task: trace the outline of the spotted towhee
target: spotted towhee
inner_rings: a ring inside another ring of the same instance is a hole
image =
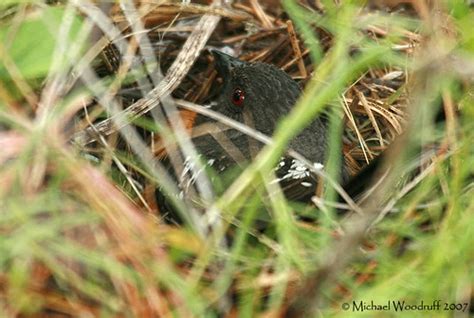
[[[223,85],[219,95],[211,109],[234,120],[247,125],[268,136],[272,136],[279,121],[290,113],[301,92],[299,84],[283,71],[272,65],[256,62],[251,63],[240,60],[217,50],[212,50],[218,75],[223,79]],[[200,161],[206,166],[210,167],[216,173],[211,175],[221,176],[250,161],[263,145],[242,132],[232,129],[227,129],[218,135],[202,134],[198,137],[193,138],[193,142],[200,156]],[[275,170],[275,174],[278,180],[289,200],[307,200],[314,195],[317,184],[317,179],[304,164],[296,159],[287,156],[282,158]],[[321,167],[325,164],[327,152],[327,121],[323,118],[317,117],[306,128],[289,143],[288,148],[298,152],[314,165]],[[197,179],[197,175],[203,172],[203,167],[196,168],[191,159],[186,157],[183,170],[176,176],[177,182],[181,188],[181,196],[187,195],[188,189]],[[192,118],[192,127],[200,127],[215,121],[205,116],[198,115]],[[343,178],[347,178],[347,173],[343,167],[342,172]],[[158,201],[166,199],[160,194]]]

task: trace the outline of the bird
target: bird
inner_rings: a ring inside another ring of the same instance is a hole
[[[221,90],[211,107],[212,110],[243,124],[247,125],[265,135],[272,136],[280,120],[291,112],[302,92],[299,84],[286,73],[273,65],[260,62],[249,62],[241,60],[218,50],[211,50],[218,75],[223,81]],[[249,163],[264,145],[240,131],[233,129],[228,129],[220,133],[221,140],[217,140],[215,135],[206,134],[193,138],[193,142],[201,160],[207,168],[211,168],[218,175],[227,175],[236,176],[232,172]],[[318,183],[318,179],[305,164],[294,158],[284,155],[275,168],[276,181],[280,184],[289,201],[307,201],[314,195]],[[298,153],[319,168],[323,168],[326,160],[328,144],[328,120],[321,116],[316,118],[288,143],[288,148]],[[184,196],[203,169],[195,167],[194,162],[191,158],[185,158],[184,167],[179,175],[174,177],[181,189],[180,196]],[[192,121],[192,129],[215,122],[214,120],[202,115],[196,115]],[[349,178],[344,165],[341,169],[342,180]],[[159,201],[164,199],[161,193]],[[222,189],[227,186],[221,183]],[[233,181],[232,177],[226,179]]]

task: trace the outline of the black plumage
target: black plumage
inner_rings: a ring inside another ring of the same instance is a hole
[[[268,136],[272,136],[279,121],[284,117],[289,114],[296,102],[301,92],[300,87],[289,75],[272,65],[261,63],[250,63],[241,61],[218,51],[213,51],[216,61],[216,67],[224,82],[222,90],[213,109],[235,120],[246,124]],[[307,159],[312,162],[323,164],[326,156],[326,135],[327,127],[321,118],[316,118],[297,136],[291,141],[288,147],[303,155]],[[225,133],[240,150],[247,159],[252,158],[251,154],[260,149],[262,145],[258,143],[257,149],[251,149],[253,145],[249,145],[248,138],[239,132],[232,130]],[[215,149],[215,142],[201,142],[196,139],[196,145],[202,154],[211,154]],[[195,124],[210,121],[204,117],[199,117]],[[244,97],[241,102],[234,100],[239,93]]]
[[[301,93],[300,85],[287,74],[273,65],[257,62],[251,63],[245,62],[218,51],[212,51],[215,59],[215,66],[220,76],[223,80],[223,85],[218,97],[211,109],[237,121],[243,123],[268,136],[272,136],[280,120],[290,113]],[[228,175],[228,172],[251,161],[254,156],[264,145],[241,132],[233,129],[229,129],[219,133],[224,136],[224,142],[214,135],[206,134],[193,139],[194,145],[201,156],[199,159],[219,175]],[[288,199],[309,202],[310,197],[314,195],[317,184],[317,179],[304,164],[286,155],[275,168],[276,177]],[[299,153],[316,166],[323,166],[326,160],[327,146],[327,124],[323,118],[317,117],[306,127],[289,143],[288,148]],[[203,172],[203,168],[196,168],[188,158],[185,162],[184,173],[180,174],[177,180],[182,189],[181,195],[187,195],[189,186],[197,179],[196,175]],[[194,122],[194,127],[199,127],[204,124],[214,123],[214,120],[204,116],[198,115]],[[226,183],[219,180],[219,184],[225,189]]]

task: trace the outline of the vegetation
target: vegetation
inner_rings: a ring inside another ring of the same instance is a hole
[[[474,45],[472,1],[341,1],[249,0],[223,4],[219,1],[28,1],[10,0],[0,3],[0,312],[2,317],[393,317],[468,317],[473,314],[474,260],[473,176],[474,156]],[[292,113],[281,121],[272,139],[244,171],[232,174],[230,186],[218,190],[199,204],[189,198],[179,198],[179,190],[164,163],[164,145],[178,144],[184,155],[194,152],[187,132],[194,114],[217,95],[220,87],[208,48],[221,48],[245,60],[271,63],[288,72],[305,90]],[[330,119],[330,156],[317,197],[307,204],[288,202],[277,184],[268,182],[289,141],[310,121],[324,112]],[[369,195],[354,202],[335,203],[340,194],[337,186],[340,148],[353,176],[383,152],[382,168]],[[165,192],[183,221],[180,225],[166,223],[154,193],[157,186]]]

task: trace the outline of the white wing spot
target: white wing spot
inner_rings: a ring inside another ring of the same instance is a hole
[[[290,167],[288,170],[286,175],[281,178],[281,180],[290,179],[302,179],[309,176],[310,172],[308,168],[301,162],[295,159],[293,159]]]
[[[322,170],[324,169],[324,165],[318,162],[314,162],[313,165],[314,168],[318,170]]]
[[[281,168],[285,166],[285,159],[283,158],[281,158],[279,163],[278,164],[277,169]]]

